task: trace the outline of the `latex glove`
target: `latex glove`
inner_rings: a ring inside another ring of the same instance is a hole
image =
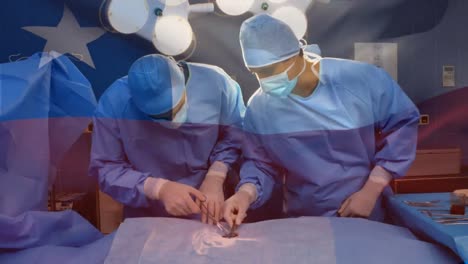
[[[188,185],[183,184],[171,181],[167,181],[160,187],[159,194],[159,200],[163,203],[165,208],[168,213],[174,216],[183,216],[200,213],[200,209],[197,205],[192,197],[201,201],[205,201],[205,197],[203,193],[196,189]]]
[[[225,197],[224,196],[223,183],[224,185],[225,175],[223,177],[219,175],[213,174],[208,173],[199,189],[199,191],[203,193],[206,198],[207,199],[203,202],[197,198],[197,204],[201,210],[201,222],[211,224],[216,224],[221,218],[222,213],[222,209]]]
[[[342,217],[357,217],[368,218],[371,214],[375,206],[377,200],[381,194],[385,186],[384,184],[370,180],[368,180],[362,189],[352,195],[344,201],[341,207],[337,213]]]
[[[223,216],[224,218],[231,228],[235,223],[238,227],[241,224],[247,215],[246,213],[250,205],[254,200],[254,199],[250,193],[239,188],[239,191],[224,202],[224,211]]]

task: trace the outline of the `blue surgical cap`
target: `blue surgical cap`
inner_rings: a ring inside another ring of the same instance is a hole
[[[185,90],[185,79],[182,71],[174,60],[168,57],[160,55],[147,55],[134,62],[129,71],[128,80],[130,91],[133,101],[140,110],[150,115],[158,115],[172,110],[180,101]]]
[[[311,44],[309,45],[305,45],[303,48],[304,51],[307,55],[307,53],[311,53],[321,56],[321,51],[320,47],[316,44]]]
[[[261,14],[250,18],[243,22],[240,31],[240,41],[245,65],[249,68],[254,68],[268,66],[288,59],[300,53],[300,44],[292,29],[285,23],[267,14]]]

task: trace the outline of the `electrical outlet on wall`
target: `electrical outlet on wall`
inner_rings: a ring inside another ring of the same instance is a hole
[[[421,115],[420,116],[419,125],[428,125],[430,122],[430,118],[428,114],[423,114]]]
[[[443,68],[443,87],[455,87],[455,66],[449,65],[444,65]]]

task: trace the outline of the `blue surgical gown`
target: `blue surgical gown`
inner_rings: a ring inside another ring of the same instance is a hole
[[[243,149],[245,160],[240,172],[241,180],[239,186],[245,183],[251,183],[256,186],[258,197],[251,208],[259,207],[271,197],[273,188],[275,182],[285,182],[285,197],[288,216],[336,216],[342,202],[364,185],[373,167],[379,164],[396,178],[405,174],[415,156],[419,115],[418,110],[397,84],[384,70],[368,64],[346,60],[327,58],[321,60],[320,82],[312,94],[306,98],[292,94],[285,98],[275,97],[258,90],[249,101],[244,122],[246,137]],[[378,202],[371,219],[382,220],[383,213]]]
[[[186,84],[187,104],[187,121],[178,128],[169,126],[165,123],[154,120],[138,109],[132,100],[129,90],[127,77],[118,80],[104,93],[99,102],[95,116],[90,169],[90,175],[98,177],[101,190],[125,205],[126,216],[167,216],[161,202],[148,200],[143,191],[144,181],[149,177],[163,178],[199,188],[211,164],[217,161],[224,163],[229,168],[238,160],[241,152],[242,124],[245,108],[239,85],[219,68],[203,64],[187,63],[190,76]]]
[[[53,183],[56,169],[64,155],[80,136],[91,121],[97,103],[90,83],[68,57],[57,53],[37,53],[25,60],[15,62],[0,64],[0,214],[13,217],[31,210],[47,210],[47,194],[49,186]]]

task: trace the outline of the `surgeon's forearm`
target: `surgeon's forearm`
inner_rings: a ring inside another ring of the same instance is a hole
[[[366,183],[364,187],[362,188],[371,189],[378,194],[382,193],[386,186],[388,186],[392,179],[393,178],[391,174],[386,170],[380,166],[375,166],[373,170],[372,170]]]
[[[145,194],[149,199],[154,200],[159,200],[159,194],[161,189],[164,184],[168,182],[168,180],[161,178],[157,178],[149,177],[145,180],[144,184],[144,188],[143,189]]]
[[[238,190],[238,192],[243,192],[247,194],[249,198],[249,202],[250,204],[254,203],[257,199],[258,197],[257,190],[255,185],[251,183],[244,183]]]
[[[210,156],[210,162],[212,167],[221,164],[225,167],[226,173],[230,167],[238,161],[240,157],[242,141],[243,137],[243,130],[235,126],[229,125],[222,125],[220,135],[218,141],[214,147]]]
[[[225,178],[226,180],[228,170],[228,166],[224,163],[220,161],[215,161],[210,167],[206,175],[205,180],[206,178],[210,178],[214,179],[217,178],[223,182],[224,183]]]
[[[208,184],[211,186],[215,186],[222,189],[226,178],[227,177],[228,167],[223,162],[217,161],[210,166],[210,167],[208,171],[205,176],[203,185],[204,184]]]

